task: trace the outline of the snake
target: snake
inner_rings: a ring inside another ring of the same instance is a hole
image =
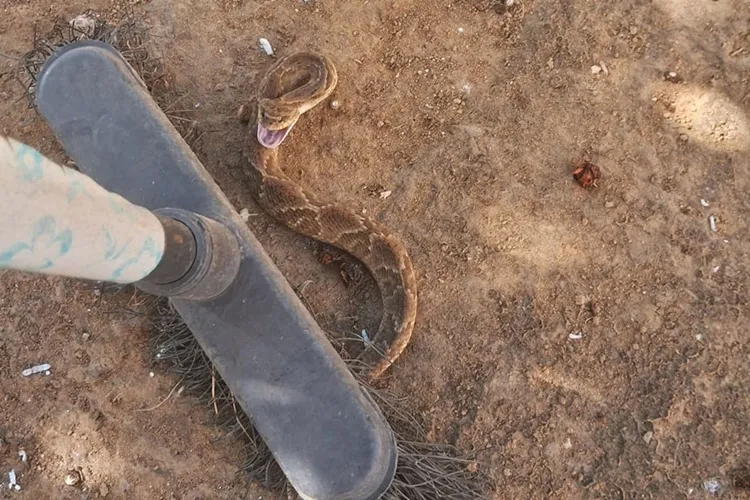
[[[251,193],[256,202],[271,218],[295,232],[346,252],[364,265],[376,283],[382,303],[382,315],[377,330],[371,339],[363,333],[366,348],[358,358],[369,368],[367,376],[371,380],[378,378],[389,369],[410,343],[417,314],[417,283],[413,264],[402,241],[382,224],[339,203],[324,198],[291,179],[280,166],[278,150],[302,115],[319,105],[331,95],[339,81],[336,67],[328,57],[314,52],[296,52],[278,59],[263,76],[259,85],[255,105],[251,103],[240,108],[239,117],[247,126],[243,149],[243,166],[248,175]]]

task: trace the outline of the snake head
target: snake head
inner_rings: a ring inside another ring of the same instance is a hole
[[[276,105],[275,101],[268,99],[261,99],[258,106],[257,137],[259,143],[265,148],[274,149],[278,147],[287,136],[301,115],[300,111],[295,108]]]

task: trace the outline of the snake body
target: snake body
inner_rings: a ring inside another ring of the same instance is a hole
[[[417,286],[412,262],[402,242],[380,223],[356,213],[338,203],[327,201],[290,179],[279,166],[277,149],[301,115],[318,105],[333,92],[338,79],[335,67],[328,58],[314,53],[298,52],[280,59],[265,75],[260,84],[254,120],[250,120],[248,132],[244,147],[245,165],[254,199],[272,218],[294,231],[347,252],[361,262],[369,271],[378,286],[382,302],[382,317],[377,331],[361,358],[370,367],[369,376],[372,380],[385,372],[409,344],[414,326],[417,308]]]

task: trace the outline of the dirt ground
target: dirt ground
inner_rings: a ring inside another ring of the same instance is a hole
[[[307,292],[313,307],[353,331],[374,328],[377,317],[361,306],[361,297],[343,286],[336,270],[320,267],[306,241],[272,222],[256,208],[244,186],[236,108],[250,96],[271,59],[258,49],[258,37],[267,37],[278,54],[310,48],[329,55],[339,68],[338,109],[324,105],[303,117],[282,149],[284,167],[297,181],[377,218],[403,237],[419,275],[420,309],[413,341],[388,382],[429,425],[430,438],[472,453],[497,484],[496,498],[750,498],[750,326],[748,309],[750,181],[750,4],[744,0],[528,0],[382,1],[179,0],[66,2],[0,0],[0,130],[61,161],[64,157],[46,126],[27,106],[12,73],[16,58],[31,47],[34,25],[43,33],[58,16],[69,19],[90,6],[115,19],[134,12],[152,25],[153,51],[161,55],[201,132],[194,149],[235,205],[252,213],[249,224],[293,286],[311,279]],[[0,488],[0,498],[271,498],[244,481],[240,443],[211,426],[211,414],[189,397],[169,395],[178,381],[149,363],[147,321],[138,313],[141,295],[100,296],[87,282],[4,272],[0,294],[0,474],[15,468],[22,491]],[[582,159],[600,165],[602,175],[594,188],[581,189],[570,174]],[[52,364],[51,376],[21,377],[22,369],[42,361]],[[73,469],[83,474],[83,484],[66,487],[64,477]]]

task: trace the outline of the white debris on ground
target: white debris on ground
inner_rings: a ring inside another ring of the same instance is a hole
[[[387,199],[392,193],[392,191],[388,190],[386,190],[379,193],[380,200],[381,199]]]
[[[583,333],[581,332],[571,332],[570,334],[569,332],[568,338],[571,340],[579,340],[583,338]]]
[[[75,486],[82,482],[82,477],[80,472],[76,470],[70,470],[64,478],[64,483],[68,486]]]
[[[710,227],[713,232],[717,232],[717,223],[716,218],[714,215],[710,215],[712,216],[709,216],[709,223]]]
[[[240,218],[244,221],[242,222],[246,222],[249,220],[250,216],[249,210],[247,208],[243,208],[239,213]]]
[[[709,202],[704,199],[701,199],[700,202],[703,207],[709,207]]]
[[[91,38],[94,34],[96,27],[96,19],[88,14],[81,14],[69,21],[69,24],[76,34],[76,38],[79,39]]]
[[[27,377],[36,374],[40,373],[44,373],[48,376],[50,374],[49,370],[51,369],[51,365],[46,363],[34,366],[33,366],[22,371],[22,376]]]
[[[260,38],[259,41],[260,48],[267,54],[265,55],[272,56],[274,53],[272,47],[269,41],[265,38]]]
[[[23,462],[27,462],[28,456],[27,458],[27,453],[23,450],[19,450],[18,453],[18,455],[21,461]]]
[[[8,485],[9,489],[13,489],[17,491],[19,491],[21,488],[17,481],[15,470],[11,469],[8,474]]]
[[[363,328],[360,335],[365,343],[365,344],[369,344],[371,342],[368,334],[366,330],[364,329]]]
[[[704,490],[710,494],[714,495],[718,494],[721,489],[721,483],[716,479],[709,479],[703,482],[703,486]]]

